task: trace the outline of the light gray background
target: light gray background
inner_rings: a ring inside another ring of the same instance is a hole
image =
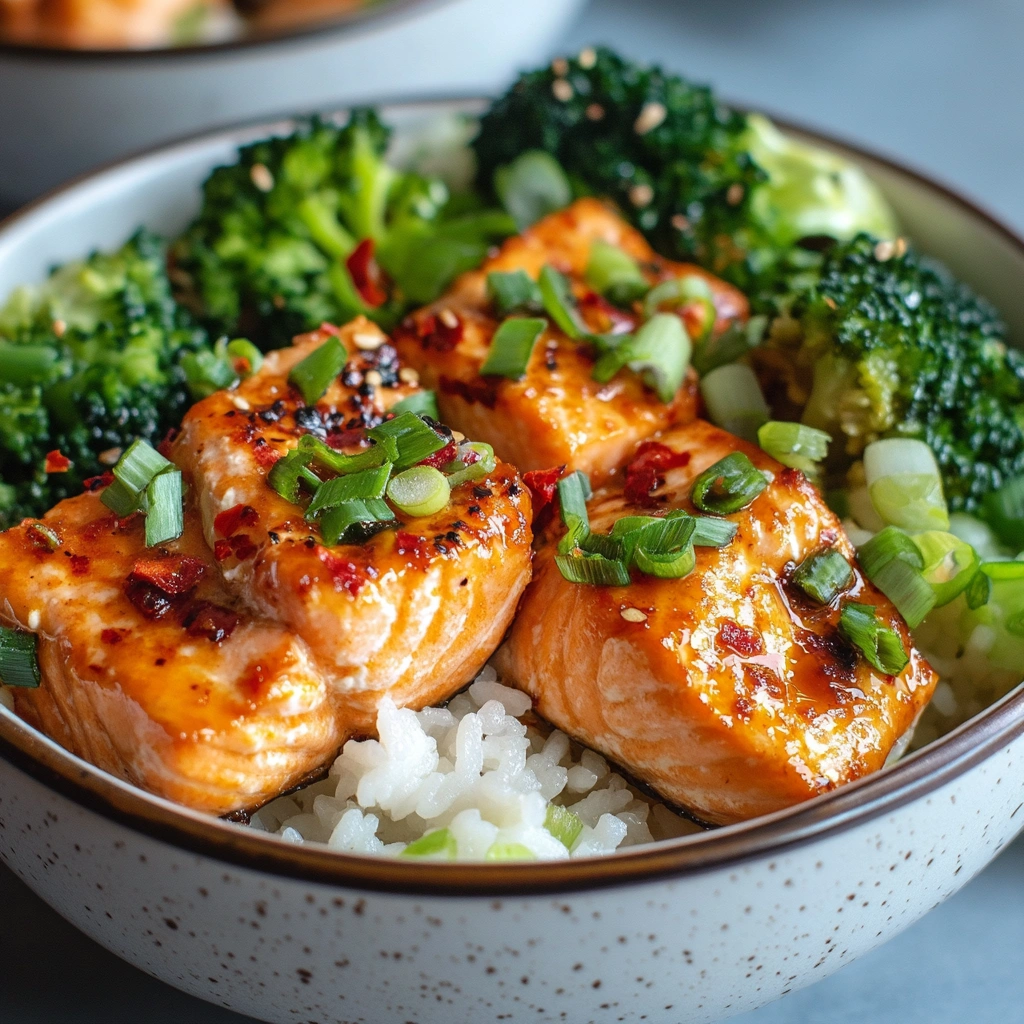
[[[778,112],[900,158],[954,186],[1024,231],[1024,0],[596,0],[562,43],[570,51],[595,42],[610,42],[629,54],[714,83],[732,99]],[[1024,840],[1013,847],[959,895],[891,943],[821,983],[737,1020],[743,1024],[1013,1024],[1024,1021]],[[7,1024],[50,1022],[86,1024],[243,1024],[246,1019],[186,997],[116,960],[62,921],[5,870],[0,871],[0,1017]]]

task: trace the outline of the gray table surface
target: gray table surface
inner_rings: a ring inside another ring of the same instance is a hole
[[[624,52],[712,82],[732,98],[776,111],[896,156],[959,188],[1024,231],[1024,117],[1024,3],[1016,0],[596,0],[562,43],[567,51],[595,42],[612,42]],[[888,945],[814,986],[736,1020],[749,1024],[1011,1024],[1024,1020],[1024,841],[1019,842],[962,892]],[[0,963],[0,1019],[9,1024],[62,1021],[71,1024],[242,1024],[246,1019],[180,994],[115,959],[64,922],[5,870],[0,867]]]

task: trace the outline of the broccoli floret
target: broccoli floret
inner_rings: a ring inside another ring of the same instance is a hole
[[[474,146],[478,159],[478,185],[493,195],[495,173],[525,151],[542,149],[558,158],[578,192],[612,197],[663,255],[699,262],[750,292],[787,246],[809,234],[848,239],[860,229],[890,236],[894,223],[886,203],[864,174],[846,160],[782,136],[763,116],[749,116],[722,104],[710,89],[652,67],[632,63],[602,47],[523,75],[483,118]]]
[[[113,453],[140,436],[156,442],[181,416],[191,400],[179,359],[184,353],[203,350],[207,338],[174,303],[165,268],[165,245],[157,236],[141,231],[115,253],[97,253],[57,269],[41,287],[17,289],[0,312],[0,529],[26,516],[39,515],[57,501],[81,490],[83,480],[107,470]],[[46,454],[54,449],[72,461],[68,472],[46,473]],[[105,464],[98,457],[107,452]]]
[[[817,256],[818,265],[799,269],[775,298],[776,314],[764,342],[754,353],[774,413],[825,429],[846,443],[832,445],[832,472],[844,473],[869,442],[885,435],[922,438],[932,448],[942,472],[947,500],[953,510],[974,510],[986,494],[1024,469],[1024,356],[1007,346],[1005,329],[995,309],[940,265],[899,241],[891,242],[860,235]]]
[[[343,127],[316,119],[287,137],[268,138],[240,149],[237,163],[217,168],[204,183],[202,211],[173,250],[183,287],[181,298],[217,334],[246,334],[265,349],[287,343],[293,336],[327,321],[343,322],[362,312],[386,326],[394,323],[410,303],[430,301],[458,273],[478,265],[491,241],[510,233],[514,227],[505,215],[465,208],[440,179],[394,169],[385,159],[390,131],[371,110],[356,110]],[[374,242],[376,261],[394,281],[383,302],[369,299],[347,263],[365,239]]]

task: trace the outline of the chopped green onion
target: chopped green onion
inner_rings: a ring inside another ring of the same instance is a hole
[[[969,609],[976,610],[986,605],[991,597],[993,586],[992,578],[986,573],[982,571],[977,571],[965,590],[965,599]]]
[[[344,475],[376,468],[398,458],[398,447],[394,437],[389,435],[384,436],[372,446],[362,451],[349,455],[337,451],[313,435],[305,435],[300,438],[297,451],[312,452],[312,462],[326,470]]]
[[[731,363],[717,368],[706,374],[700,381],[701,392],[711,421],[726,430],[753,443],[757,443],[759,429],[770,419],[770,411],[753,370],[747,364]]]
[[[433,390],[421,390],[413,393],[402,399],[391,407],[390,411],[397,415],[401,413],[408,412],[421,416],[427,416],[438,421],[440,417],[436,394]]]
[[[400,473],[391,480],[387,488],[387,495],[398,508],[407,514],[416,517],[432,515],[446,506],[450,498],[450,487],[447,479],[438,469],[429,466],[417,465]]]
[[[907,438],[890,438],[870,443],[864,451],[864,470],[872,503],[882,520],[912,532],[931,530],[947,530],[949,524],[947,507],[943,493],[941,476],[934,455],[928,445],[921,441]]]
[[[908,535],[897,527],[890,526],[883,529],[864,544],[857,549],[858,558],[868,578],[873,579],[874,575],[882,566],[895,559],[903,560],[919,571],[924,569],[924,559],[920,549]]]
[[[544,309],[559,328],[571,339],[578,340],[584,337],[587,333],[579,318],[578,312],[568,279],[553,267],[546,265],[541,270],[538,283]]]
[[[487,275],[486,285],[487,297],[493,304],[498,315],[505,316],[517,312],[533,312],[542,310],[543,302],[538,284],[522,269],[511,272],[492,272]]]
[[[738,529],[738,524],[728,520],[700,516],[696,516],[694,532],[691,539],[693,545],[719,548],[728,544],[734,537]]]
[[[158,475],[174,468],[172,463],[163,456],[146,441],[139,439],[132,443],[113,468],[113,475],[117,481],[121,482],[128,492],[136,496],[140,495]]]
[[[809,476],[817,472],[817,463],[826,458],[831,437],[824,431],[793,422],[767,421],[757,430],[757,441],[761,448],[783,465],[800,470]]]
[[[858,647],[872,666],[887,675],[898,675],[910,661],[900,638],[895,631],[879,622],[874,606],[848,602],[843,606],[839,621],[839,631],[853,644]]]
[[[38,640],[36,634],[12,629],[0,626],[0,684],[13,687],[37,688],[40,684],[41,676],[38,661],[37,648]]]
[[[220,390],[232,387],[238,380],[238,376],[233,366],[226,357],[226,350],[222,348],[218,351],[206,349],[183,354],[180,363],[191,397],[197,401],[207,397]]]
[[[627,546],[624,540],[611,535],[589,532],[581,529],[579,519],[573,519],[574,525],[558,547],[561,554],[571,554],[577,548],[588,554],[597,554],[611,560],[621,561],[628,565],[631,559],[633,545]]]
[[[516,317],[504,320],[493,335],[487,357],[480,371],[481,375],[492,375],[515,379],[524,377],[535,344],[547,326],[547,320],[536,318],[520,318]]]
[[[565,807],[555,804],[549,804],[544,821],[544,826],[551,835],[562,843],[570,851],[582,831],[584,826],[581,818],[576,813]]]
[[[100,501],[120,518],[124,518],[137,511],[143,510],[146,500],[145,491],[141,494],[134,492],[119,480],[115,478],[102,492],[100,496]]]
[[[573,583],[603,586],[626,586],[631,582],[629,572],[625,563],[619,560],[609,559],[597,554],[558,554],[555,558],[556,564],[564,578]]]
[[[289,382],[297,387],[307,405],[315,404],[327,391],[331,383],[342,370],[347,360],[347,352],[336,337],[332,337],[294,366],[289,375]]]
[[[502,204],[515,221],[521,231],[548,214],[568,206],[572,199],[572,189],[567,175],[556,158],[544,150],[527,150],[515,158],[511,163],[498,167],[494,174],[494,188]]]
[[[180,474],[170,462],[145,441],[140,439],[132,443],[113,468],[114,481],[101,493],[101,502],[122,518],[139,511],[149,513],[153,491],[152,485],[162,476],[177,473],[179,497],[177,517],[181,518],[180,497],[181,485]],[[162,484],[157,490],[164,504],[159,513],[159,520],[151,526],[147,521],[147,544],[162,543],[148,539],[151,535],[155,537],[175,528],[176,519],[170,503],[174,498],[163,498],[164,494],[172,494],[175,485]],[[177,533],[164,539],[172,539],[181,533],[180,527]]]
[[[344,476],[335,477],[319,485],[305,514],[306,521],[314,521],[323,511],[354,500],[379,499],[383,497],[391,472],[391,464],[386,462],[383,466]]]
[[[342,543],[356,543],[363,542],[394,523],[395,517],[393,512],[383,499],[354,499],[323,512],[319,520],[320,533],[326,546],[333,546]]]
[[[995,581],[1019,581],[1024,579],[1024,561],[1012,560],[1008,561],[986,561],[981,564],[981,571]]]
[[[746,507],[767,488],[768,482],[764,474],[755,468],[748,457],[740,452],[732,452],[700,474],[694,482],[690,499],[699,511],[723,515],[734,513]]]
[[[936,594],[920,571],[905,561],[895,558],[879,566],[869,578],[880,591],[887,596],[911,628],[916,628],[936,604]]]
[[[298,504],[303,483],[314,493],[323,481],[309,468],[309,464],[314,458],[314,450],[301,445],[274,463],[267,476],[267,482],[271,488],[292,504]]]
[[[703,314],[701,327],[696,340],[702,341],[709,335],[715,324],[717,313],[713,300],[713,294],[706,280],[699,275],[691,274],[662,282],[649,291],[644,302],[644,314],[650,317],[661,311],[677,310],[684,306],[700,304]]]
[[[638,570],[647,575],[659,578],[673,579],[685,577],[694,569],[696,558],[692,544],[688,544],[680,551],[660,553],[646,550],[642,541],[633,551],[633,562]]]
[[[147,488],[147,506],[145,529],[146,546],[155,546],[179,538],[183,531],[183,484],[181,471],[177,469],[161,473],[154,478]]]
[[[637,262],[622,249],[601,239],[597,239],[591,245],[588,262],[585,271],[585,278],[592,288],[614,304],[620,306],[628,306],[648,293],[650,286],[643,275]]]
[[[464,483],[481,479],[495,470],[497,462],[491,445],[480,442],[471,442],[460,445],[459,453],[469,450],[476,452],[480,456],[477,461],[470,463],[464,462],[460,457],[443,467],[443,471],[447,477],[449,486],[452,490]]]
[[[973,548],[952,533],[937,531],[927,531],[914,536],[913,541],[921,552],[923,560],[922,575],[934,591],[936,607],[941,607],[949,603],[965,590],[978,571],[980,562]]]
[[[638,535],[638,541],[649,554],[665,554],[673,552],[690,543],[696,527],[696,519],[685,512],[676,510],[663,517],[650,517],[654,520],[637,531],[632,531],[626,536]]]
[[[536,854],[522,843],[507,843],[495,842],[485,851],[484,860],[490,862],[527,861],[538,859]]]
[[[1001,541],[1016,550],[1024,547],[1024,475],[1008,479],[1001,487],[985,496],[982,503],[984,517]]]
[[[0,377],[4,382],[21,386],[32,385],[46,379],[57,365],[60,355],[57,349],[42,345],[24,345],[16,344],[0,339]]]
[[[834,548],[817,552],[804,559],[792,574],[792,582],[814,600],[823,605],[829,604],[841,593],[849,587],[854,578],[853,569],[842,553]]]
[[[751,318],[746,324],[734,323],[719,335],[712,335],[704,339],[696,347],[693,358],[693,365],[698,374],[703,377],[718,367],[732,363],[746,355],[759,344],[767,325],[767,317],[760,315]]]
[[[393,460],[396,469],[402,469],[420,462],[446,446],[447,440],[442,438],[415,413],[403,412],[394,418],[383,423],[367,432],[368,436],[374,440],[386,444],[388,439],[393,439],[398,451]]]
[[[633,335],[626,338],[599,358],[593,370],[594,379],[603,382],[609,380],[624,366],[641,376],[647,386],[655,390],[662,402],[671,403],[682,383],[689,365],[691,345],[681,320],[672,314],[656,314]]]
[[[457,842],[452,832],[447,828],[442,828],[425,835],[413,841],[401,852],[400,856],[414,858],[428,858],[454,860],[457,854]]]
[[[253,343],[246,339],[240,338],[228,342],[226,349],[228,355],[235,359],[245,360],[248,365],[248,370],[240,376],[247,377],[252,376],[261,368],[263,361],[263,354]]]
[[[589,520],[586,506],[586,502],[592,495],[589,479],[586,474],[578,470],[558,480],[556,487],[559,499],[559,504],[562,521],[568,527],[571,516],[577,518],[589,529]]]

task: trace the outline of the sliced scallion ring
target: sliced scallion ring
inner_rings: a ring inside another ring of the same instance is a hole
[[[699,511],[722,515],[738,512],[749,504],[767,488],[768,482],[764,474],[755,468],[748,457],[740,452],[732,452],[711,466],[697,477],[692,487],[691,500]]]
[[[147,487],[147,506],[145,526],[145,538],[147,546],[155,546],[179,538],[183,531],[183,482],[180,470],[174,469],[158,474]]]
[[[973,547],[951,533],[940,531],[927,531],[915,535],[912,540],[921,552],[923,560],[922,574],[935,594],[935,607],[941,607],[951,602],[967,588],[981,565]]]
[[[568,279],[553,267],[546,265],[542,268],[538,281],[538,285],[543,305],[546,312],[565,335],[574,340],[582,339],[587,333],[579,318],[578,312]]]
[[[868,662],[879,671],[887,675],[897,675],[907,666],[909,659],[898,634],[878,620],[875,606],[849,602],[844,605],[840,614],[839,631],[861,651]]]
[[[584,828],[583,820],[572,810],[556,804],[549,804],[544,821],[544,827],[570,851]]]
[[[593,289],[614,304],[620,306],[628,306],[648,293],[650,287],[637,262],[621,248],[598,238],[591,245],[588,261],[584,275],[587,282]]]
[[[692,544],[688,544],[680,550],[662,553],[648,551],[642,542],[636,546],[632,556],[633,562],[638,570],[646,575],[658,578],[675,579],[687,576],[695,568],[696,558]]]
[[[413,841],[401,852],[400,856],[410,858],[425,858],[445,860],[454,860],[457,854],[457,841],[449,828],[442,828],[425,835]]]
[[[739,525],[729,520],[713,518],[705,516],[694,516],[695,526],[691,541],[694,546],[699,546],[720,548],[726,545],[734,538]]]
[[[894,559],[905,561],[918,571],[924,569],[924,559],[921,550],[905,532],[896,527],[886,527],[857,549],[858,558],[867,577],[872,580],[874,575],[881,567]]]
[[[397,416],[367,431],[368,437],[381,443],[387,444],[387,439],[393,439],[396,449],[396,454],[393,460],[396,469],[402,469],[420,462],[446,446],[447,440],[442,438],[415,413],[403,412]]]
[[[564,578],[575,584],[606,586],[628,586],[631,580],[628,569],[624,562],[606,558],[597,554],[558,554],[555,558],[556,564]]]
[[[413,517],[429,516],[439,511],[448,504],[450,497],[450,487],[447,479],[438,469],[429,466],[417,465],[400,473],[391,479],[387,487],[388,498],[402,511]]]
[[[759,429],[770,419],[770,412],[754,372],[747,364],[731,363],[715,368],[700,379],[701,392],[711,421],[731,433],[757,444]]]
[[[804,559],[793,573],[792,583],[814,600],[823,605],[829,604],[849,587],[854,577],[852,568],[841,552],[835,549],[828,549],[815,553]]]
[[[879,566],[869,578],[874,585],[887,596],[911,628],[916,628],[936,604],[936,594],[920,571],[901,559],[895,558]]]
[[[16,687],[36,688],[40,685],[41,677],[37,654],[38,638],[34,633],[0,627],[0,683],[7,686]]]
[[[522,269],[510,272],[492,272],[487,275],[486,289],[488,298],[493,304],[496,312],[501,316],[507,316],[513,313],[536,312],[542,310],[543,302],[538,284]]]
[[[864,470],[872,503],[881,518],[887,523],[914,532],[930,530],[948,531],[949,522],[940,473],[933,453],[925,442],[908,438],[890,438],[870,443],[864,451]]]
[[[383,466],[364,470],[360,472],[333,478],[322,483],[317,489],[305,513],[306,521],[314,521],[323,511],[354,500],[377,499],[382,498],[391,473],[391,464],[386,462]]]
[[[323,541],[328,547],[343,543],[362,543],[380,531],[388,528],[395,523],[395,515],[383,499],[354,499],[327,510],[319,517],[319,527]]]
[[[437,421],[440,417],[436,395],[433,390],[425,390],[415,392],[402,399],[389,410],[397,415],[406,412],[413,413],[420,416],[426,415]]]
[[[672,314],[656,314],[634,334],[625,338],[598,359],[593,372],[594,379],[602,382],[610,380],[623,366],[638,374],[650,388],[656,392],[660,400],[666,404],[672,401],[685,377],[689,364],[691,345],[681,320]]]
[[[125,492],[137,497],[142,494],[156,476],[173,468],[173,464],[163,456],[146,441],[139,439],[132,443],[113,468],[113,475],[116,481],[122,484]]]
[[[300,446],[274,463],[267,476],[267,484],[286,500],[293,504],[298,504],[303,485],[314,493],[319,487],[322,481],[309,467],[314,458],[314,451],[309,447],[304,447],[300,441]]]
[[[263,361],[263,354],[250,340],[239,338],[228,342],[226,348],[227,354],[234,360],[244,360],[249,368],[239,376],[246,377],[252,376],[261,368]]]
[[[986,573],[982,571],[977,571],[965,591],[965,599],[969,609],[976,610],[986,605],[991,597],[993,586],[992,578]]]
[[[495,470],[497,461],[491,446],[481,442],[467,442],[460,445],[458,451],[460,457],[447,465],[443,469],[452,490],[464,483],[481,479]],[[480,457],[474,462],[468,462],[462,461],[469,450],[475,453]]]
[[[767,326],[767,316],[760,315],[750,318],[746,324],[734,323],[717,336],[713,334],[705,338],[696,346],[692,360],[695,369],[702,378],[718,367],[732,363],[746,355],[759,344]]]
[[[809,475],[816,473],[818,463],[826,458],[831,437],[827,432],[799,423],[769,420],[757,429],[757,442],[764,451],[783,465],[800,470]]]
[[[521,379],[525,375],[534,346],[547,326],[547,321],[539,318],[528,318],[512,317],[503,321],[493,335],[486,359],[480,370],[480,374],[499,376],[515,380]]]
[[[589,520],[586,506],[586,502],[592,495],[589,479],[586,474],[578,470],[561,478],[556,485],[562,521],[568,526],[570,517],[574,517],[580,520],[589,530]]]
[[[395,438],[389,435],[382,436],[374,445],[360,452],[349,455],[337,451],[312,435],[304,435],[300,440],[296,450],[302,452],[311,452],[311,462],[328,471],[343,475],[352,474],[379,467],[388,462],[393,462],[398,456],[398,447]]]
[[[702,321],[695,340],[702,341],[708,337],[714,326],[717,315],[710,286],[704,278],[696,274],[691,274],[662,282],[649,291],[644,301],[644,313],[648,318],[663,310],[677,310],[684,306],[699,304],[702,310]]]
[[[337,338],[333,337],[317,348],[293,367],[289,374],[289,380],[299,391],[307,405],[312,405],[323,397],[332,382],[342,370],[347,360],[347,353]]]

